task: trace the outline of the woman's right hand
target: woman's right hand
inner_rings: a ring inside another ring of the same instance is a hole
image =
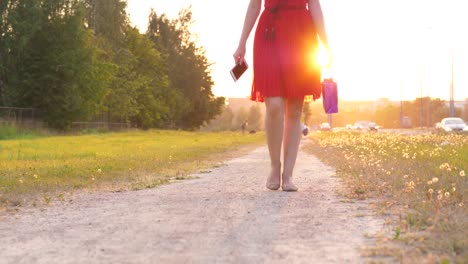
[[[234,59],[236,64],[243,64],[241,63],[247,64],[245,60],[246,49],[244,45],[240,45],[237,49],[233,55]]]

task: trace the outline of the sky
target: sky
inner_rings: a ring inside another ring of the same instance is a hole
[[[321,0],[333,61],[332,67],[323,73],[333,78],[338,82],[339,98],[346,100],[375,100],[381,98],[412,100],[421,96],[427,96],[449,100],[453,58],[454,93],[456,100],[465,100],[468,96],[468,27],[468,16],[466,16],[466,0]],[[215,83],[213,91],[216,96],[235,97],[247,97],[250,93],[252,77],[250,68],[238,82],[233,81],[229,73],[234,63],[232,56],[237,47],[245,15],[249,0],[128,0],[128,11],[131,22],[143,32],[146,30],[150,9],[154,8],[158,15],[164,13],[171,18],[176,18],[179,11],[191,5],[195,22],[191,31],[196,37],[198,45],[204,48],[209,61],[213,63],[212,76]],[[246,60],[252,65],[253,30],[248,41]]]

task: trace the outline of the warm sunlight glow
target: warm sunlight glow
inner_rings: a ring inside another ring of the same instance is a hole
[[[322,46],[317,54],[309,56],[311,63],[319,63],[325,73],[331,76],[339,82],[341,98],[345,100],[375,100],[381,98],[412,100],[421,96],[449,100],[452,74],[452,50],[454,54],[453,62],[455,99],[461,101],[468,97],[468,78],[465,74],[468,70],[468,39],[464,33],[467,29],[468,21],[465,10],[466,0],[446,0],[442,6],[438,1],[416,0],[398,0],[386,1],[364,0],[355,1],[333,0],[321,1],[332,58],[328,58],[327,53]],[[253,75],[251,66],[238,82],[233,82],[229,72],[233,65],[232,54],[237,47],[249,0],[226,1],[212,0],[128,0],[131,21],[144,32],[147,24],[149,11],[152,6],[160,14],[165,12],[171,17],[176,17],[179,9],[192,5],[194,23],[192,29],[197,38],[199,45],[203,47],[212,66],[212,76],[215,83],[213,91],[216,96],[235,97],[247,97],[250,93]],[[246,61],[252,66],[252,56],[254,28],[247,43]],[[330,61],[332,65],[330,69],[326,68]],[[219,10],[230,10],[223,13]]]
[[[314,60],[317,60],[319,64],[322,68],[324,68],[330,64],[330,60],[331,60],[328,53],[327,53],[325,49],[321,44],[317,55],[315,59],[314,57]]]

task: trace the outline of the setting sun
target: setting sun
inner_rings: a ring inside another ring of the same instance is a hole
[[[319,65],[323,68],[324,68],[331,65],[331,59],[329,55],[323,46],[324,45],[320,45],[318,53],[317,52],[316,58],[313,59],[317,61],[318,61]]]

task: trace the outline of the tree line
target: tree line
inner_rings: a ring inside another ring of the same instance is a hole
[[[340,108],[339,113],[333,115],[333,126],[338,127],[343,127],[349,124],[353,124],[357,121],[362,120],[367,120],[372,121],[385,128],[416,127],[433,127],[444,118],[450,116],[450,111],[449,107],[445,101],[437,98],[422,97],[411,101],[403,101],[399,104],[392,103],[388,100],[381,100],[376,103],[371,103],[366,105],[362,103],[349,103],[339,102]],[[304,115],[306,123],[310,125],[317,125],[323,122],[327,122],[327,117],[323,110],[322,101],[318,101],[305,104],[304,109]],[[464,108],[456,107],[454,116],[463,118],[466,121],[468,121],[468,98],[464,104]],[[410,124],[402,124],[402,119],[409,120]]]
[[[259,103],[255,103],[249,107],[242,106],[238,109],[234,109],[229,105],[224,106],[221,114],[206,124],[202,129],[209,131],[237,131],[241,130],[242,124],[247,121],[247,130],[256,132],[264,129],[264,114],[261,107]]]
[[[197,129],[220,113],[224,104],[224,97],[216,98],[212,92],[213,81],[210,74],[210,64],[203,49],[197,46],[190,31],[193,22],[191,8],[181,10],[177,19],[170,19],[164,14],[158,15],[154,9],[150,12],[148,28],[144,34],[130,24],[125,0],[1,0],[0,5],[0,106],[31,107],[39,109],[42,118],[51,128],[68,129],[74,121],[89,119],[98,113],[107,113],[110,121],[125,122],[129,125],[141,128]]]
[[[385,128],[402,128],[433,127],[444,118],[450,116],[450,109],[446,101],[436,98],[422,97],[424,98],[417,98],[413,101],[391,102],[387,99],[381,99],[377,101],[362,102],[340,101],[339,106],[339,113],[332,115],[332,122],[333,127],[344,127],[349,124],[352,125],[356,122],[366,120],[374,122]],[[203,130],[215,131],[240,130],[242,125],[246,120],[248,123],[248,129],[258,131],[263,129],[264,115],[260,104],[255,104],[248,107],[242,106],[232,108],[229,104],[224,106],[221,114],[203,126]],[[304,103],[302,121],[311,128],[318,128],[319,124],[324,122],[328,122],[328,118],[323,109],[323,104],[321,99],[314,102],[308,101]],[[455,116],[459,117],[468,122],[468,98],[464,103],[464,107],[455,107]],[[249,101],[246,97],[244,100]]]

